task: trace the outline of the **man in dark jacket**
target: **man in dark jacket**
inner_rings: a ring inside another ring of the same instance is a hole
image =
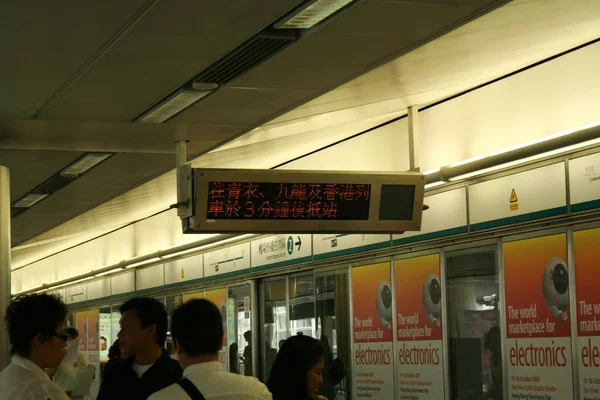
[[[182,375],[182,371],[179,363],[171,358],[164,348],[167,332],[167,313],[164,305],[152,298],[136,298],[124,303],[120,309],[121,314],[119,338],[121,350],[129,356],[126,360],[119,360],[110,365],[106,370],[100,388],[97,400],[145,400],[152,394],[180,380]]]

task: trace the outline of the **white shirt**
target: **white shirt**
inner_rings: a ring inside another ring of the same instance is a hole
[[[64,391],[50,380],[49,376],[37,365],[29,360],[18,356],[14,356],[10,365],[3,370],[0,374],[0,400],[70,400]]]
[[[153,364],[142,366],[141,366],[134,362],[132,365],[132,368],[133,370],[140,379],[144,373],[150,369],[153,365]]]
[[[253,400],[272,400],[272,396],[265,385],[255,378],[231,373],[224,371],[219,362],[210,362],[206,363],[196,364],[186,368],[183,373],[183,378],[187,378],[191,381],[207,400],[240,400],[244,399]],[[177,384],[173,384],[149,397],[148,400],[189,400],[189,397],[181,387]]]

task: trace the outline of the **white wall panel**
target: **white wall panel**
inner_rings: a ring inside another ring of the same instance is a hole
[[[127,273],[122,274],[111,277],[111,294],[116,295],[135,291],[135,270]]]
[[[102,242],[104,258],[104,266],[115,264],[123,260],[135,257],[134,246],[134,236],[135,230],[133,225],[130,225],[109,234],[101,238]]]
[[[168,262],[164,264],[165,272],[165,284],[171,284],[203,278],[204,276],[203,261],[203,254],[193,256]]]
[[[104,279],[97,280],[87,283],[87,299],[90,300],[105,297],[111,296],[110,289],[110,278],[106,278]]]
[[[164,269],[163,264],[159,264],[153,266],[142,269],[136,270],[136,290],[142,290],[160,286],[164,285]]]
[[[85,283],[66,288],[66,303],[69,304],[85,301],[87,300],[87,287]]]
[[[600,120],[600,108],[596,105],[600,94],[600,43],[593,45],[439,105],[420,113],[421,161],[423,170],[428,170],[518,144]]]
[[[571,205],[575,211],[588,208],[594,207],[600,198],[600,153],[596,153],[569,161],[570,198]]]
[[[319,170],[366,171],[404,171],[409,169],[408,156],[408,131],[407,118],[399,121],[326,149],[283,166],[282,169]]]
[[[406,232],[400,235],[394,234],[393,236],[394,244],[399,244],[403,242],[409,242],[413,240],[422,240],[427,239],[429,235],[434,233],[447,234],[455,234],[467,231],[467,206],[466,201],[467,199],[465,187],[425,197],[424,203],[431,208],[423,212],[421,231],[412,231]]]

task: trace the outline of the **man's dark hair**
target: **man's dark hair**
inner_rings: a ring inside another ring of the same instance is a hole
[[[171,333],[174,339],[183,352],[192,357],[203,355],[213,355],[218,353],[222,346],[222,342],[224,334],[222,317],[220,312],[216,305],[209,301],[204,299],[196,299],[187,302],[180,306],[173,312],[171,320]]]
[[[129,311],[135,311],[140,321],[140,327],[145,328],[153,324],[156,326],[156,343],[161,347],[163,347],[166,340],[168,323],[167,313],[164,304],[153,298],[134,298],[124,303],[120,308],[120,312],[122,315]]]
[[[11,355],[18,355],[25,358],[29,356],[32,342],[37,335],[49,340],[53,338],[56,333],[56,329],[65,321],[68,311],[66,305],[57,297],[47,294],[34,294],[16,298],[7,308],[6,312],[5,321],[8,332],[9,340],[11,347]]]
[[[79,337],[79,333],[77,329],[73,327],[67,327],[64,332],[72,339],[75,339]]]

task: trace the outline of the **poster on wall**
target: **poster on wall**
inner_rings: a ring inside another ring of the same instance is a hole
[[[508,392],[508,398],[531,398],[549,400],[573,398],[572,367],[570,332],[569,269],[567,262],[567,238],[565,233],[549,236],[504,243],[504,267],[506,331],[507,341],[506,345]]]
[[[395,287],[397,344],[396,359],[396,386],[397,398],[419,400],[435,400],[444,398],[443,326],[442,319],[442,285],[440,277],[440,258],[439,254],[400,260],[396,260],[394,273]]]
[[[87,346],[88,336],[87,329],[88,325],[87,316],[87,312],[79,312],[75,314],[76,324],[76,328],[79,333],[79,351],[86,352],[88,348]]]
[[[210,301],[216,305],[220,309],[223,325],[223,330],[224,334],[223,339],[223,346],[219,353],[219,361],[222,366],[226,371],[228,370],[227,347],[227,302],[227,290],[224,288],[220,289],[210,290],[205,291],[204,298]]]
[[[393,319],[392,310],[393,297],[391,283],[391,269],[390,262],[352,268],[352,302],[353,310],[352,333],[353,352],[352,357],[354,365],[353,372],[354,398],[394,399],[393,341],[392,323]]]
[[[99,309],[87,311],[87,342],[88,350],[87,354],[88,358],[88,362],[96,367],[96,371],[100,371],[99,324],[100,326],[99,317]],[[90,390],[90,397],[95,398],[99,390],[99,374],[95,374]]]
[[[600,271],[598,267],[598,245],[600,241],[600,228],[574,232],[573,236],[574,252],[574,267],[576,287],[577,331],[577,340],[579,371],[579,400],[600,400],[600,291],[598,291],[597,283],[600,276]]]
[[[112,342],[112,329],[111,325],[112,319],[110,313],[101,312],[99,315],[99,346],[100,362],[108,362],[108,350]]]
[[[195,299],[203,299],[204,297],[204,292],[202,291],[194,293],[188,293],[184,294],[184,302]]]

